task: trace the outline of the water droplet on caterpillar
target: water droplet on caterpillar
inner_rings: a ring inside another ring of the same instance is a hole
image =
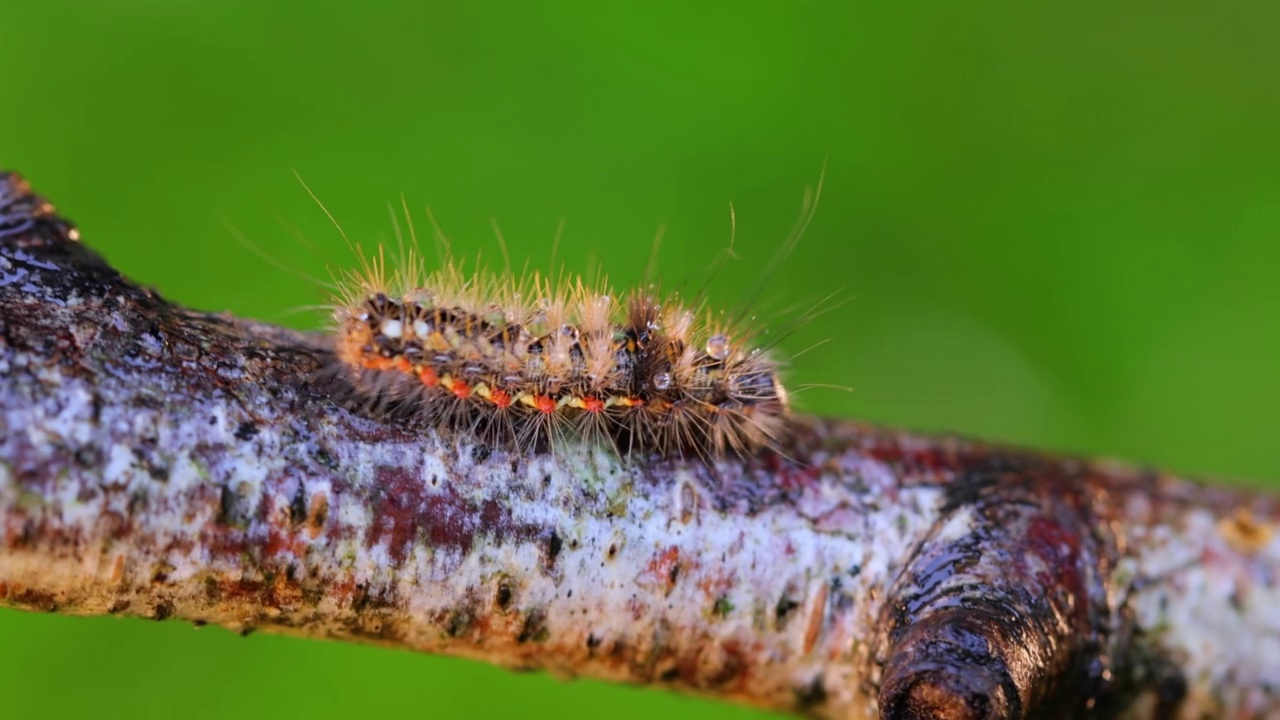
[[[730,350],[730,342],[728,336],[721,334],[717,334],[710,337],[706,344],[706,353],[712,358],[718,360],[723,360],[728,357]]]

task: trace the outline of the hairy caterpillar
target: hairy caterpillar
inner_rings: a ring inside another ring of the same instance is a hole
[[[371,254],[348,242],[359,259],[358,268],[337,272],[331,317],[336,356],[352,392],[370,407],[392,409],[440,427],[477,433],[486,443],[513,448],[543,448],[554,441],[579,439],[610,444],[621,453],[744,455],[778,445],[790,413],[788,393],[780,378],[779,360],[748,313],[728,314],[710,309],[699,296],[690,303],[651,284],[619,294],[607,281],[490,270],[478,263],[470,269],[447,252],[433,268],[419,250],[410,220],[410,245],[400,244],[394,264],[383,245]],[[771,272],[804,232],[821,187],[820,182],[790,238],[774,259]]]

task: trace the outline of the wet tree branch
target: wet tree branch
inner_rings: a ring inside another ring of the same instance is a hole
[[[1274,497],[1202,487],[1165,475],[824,419],[797,419],[786,454],[713,464],[670,458],[619,459],[608,452],[575,446],[550,455],[503,450],[394,419],[369,416],[338,401],[322,340],[279,328],[182,309],[117,274],[13,174],[0,177],[0,605],[31,610],[168,618],[386,644],[528,668],[678,688],[730,700],[827,717],[943,718],[1178,717],[1277,718],[1280,694],[1280,504]]]

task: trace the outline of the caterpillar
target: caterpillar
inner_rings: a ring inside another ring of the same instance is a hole
[[[394,264],[383,245],[371,254],[347,241],[359,260],[357,267],[336,273],[331,318],[335,355],[348,388],[368,406],[396,411],[441,428],[474,433],[484,442],[503,447],[538,450],[564,440],[609,444],[620,454],[694,454],[707,458],[750,454],[780,445],[791,412],[788,391],[781,379],[781,363],[750,314],[715,311],[700,296],[691,302],[652,283],[620,294],[605,279],[589,280],[581,276],[554,277],[535,272],[492,271],[478,261],[471,269],[447,252],[433,267],[418,249],[415,236],[407,249],[402,240]],[[821,189],[820,181],[791,237],[773,261],[776,266],[804,232]]]
[[[363,263],[363,272],[349,274],[333,315],[338,359],[348,368],[351,385],[365,397],[406,406],[430,423],[477,432],[492,443],[535,448],[562,437],[611,442],[620,452],[695,453],[710,456],[749,453],[776,441],[790,409],[774,356],[756,343],[749,327],[722,320],[715,312],[685,306],[675,294],[663,295],[652,288],[634,290],[621,297],[605,282],[590,283],[580,277],[555,282],[536,273],[519,280],[480,268],[468,273],[453,260],[430,272],[416,252],[410,251],[397,272],[389,273],[383,253]]]

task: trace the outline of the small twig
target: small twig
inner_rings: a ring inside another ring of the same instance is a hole
[[[186,311],[116,274],[14,174],[0,179],[0,603],[22,609],[167,618],[379,643],[627,682],[672,686],[720,698],[828,717],[942,718],[1167,717],[1277,718],[1280,694],[1280,502],[1270,496],[1202,487],[1164,475],[832,420],[797,419],[785,454],[711,464],[676,458],[618,458],[606,450],[571,446],[546,455],[507,450],[343,406],[323,370],[332,360],[322,339],[256,323]]]

